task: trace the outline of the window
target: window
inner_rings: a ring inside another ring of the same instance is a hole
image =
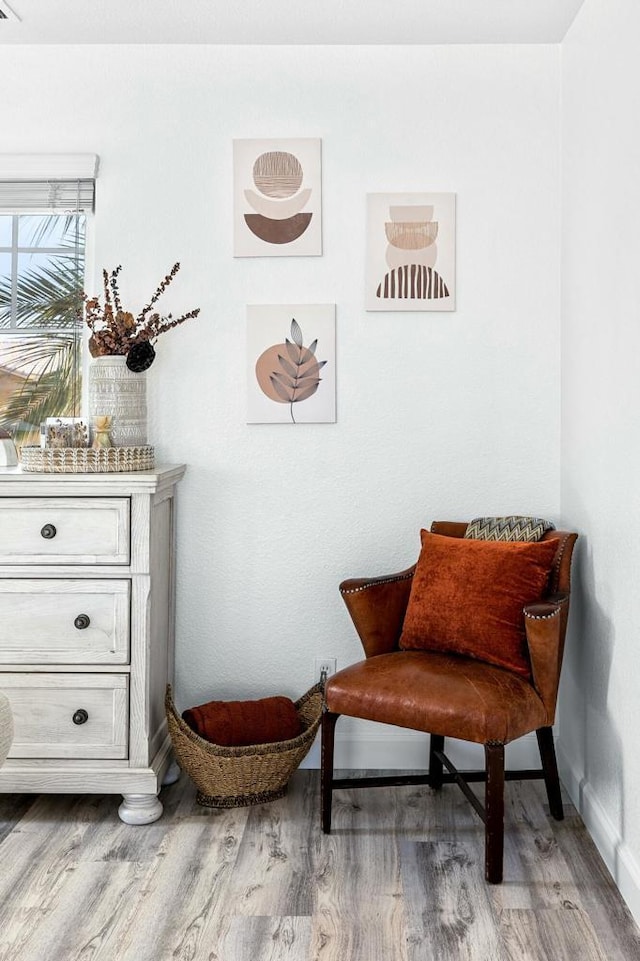
[[[48,416],[78,416],[81,393],[81,300],[84,283],[85,214],[0,214],[0,424],[11,431],[17,443],[37,443],[40,423]]]
[[[60,155],[18,155],[0,154],[0,426],[11,431],[17,444],[38,443],[40,423],[50,416],[79,416],[81,404],[82,295],[84,288],[85,243],[87,216],[93,209],[95,180],[98,158],[92,154]]]

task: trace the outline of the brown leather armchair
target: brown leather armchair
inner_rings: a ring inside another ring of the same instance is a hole
[[[366,659],[335,674],[326,682],[322,732],[321,786],[323,832],[330,831],[333,789],[399,784],[426,784],[437,790],[445,783],[457,782],[485,824],[485,878],[492,883],[502,882],[504,833],[504,779],[544,778],[552,817],[560,821],[564,816],[552,732],[569,606],[571,556],[577,534],[551,530],[542,539],[559,539],[544,599],[522,609],[531,672],[528,678],[471,657],[398,649],[415,567],[389,576],[344,581],[339,588],[364,647]],[[428,773],[421,775],[335,779],[333,775],[334,738],[336,722],[341,714],[428,732],[430,736]],[[543,766],[538,771],[504,771],[504,744],[535,730]],[[446,736],[484,744],[485,770],[459,773],[443,751]],[[456,538],[464,537],[467,523],[433,522],[430,532]],[[485,781],[484,807],[468,785],[473,781]]]

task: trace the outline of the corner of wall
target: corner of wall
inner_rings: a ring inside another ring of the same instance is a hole
[[[640,864],[632,851],[615,827],[586,777],[581,777],[569,760],[560,740],[557,745],[558,766],[561,780],[580,815],[607,868],[636,921],[640,918]]]

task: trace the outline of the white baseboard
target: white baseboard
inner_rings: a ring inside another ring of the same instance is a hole
[[[336,734],[334,768],[342,769],[427,770],[429,735],[369,722],[359,722],[344,717],[338,723]],[[536,737],[534,733],[507,745],[505,762],[508,769],[530,769],[541,767]],[[484,768],[484,752],[482,746],[450,738],[445,741],[445,751],[455,765],[461,770],[475,770]],[[320,764],[320,740],[319,736],[301,766],[305,768],[318,768]]]
[[[585,825],[636,922],[640,924],[640,864],[614,825],[586,778],[580,776],[569,761],[559,741],[557,748],[560,777],[574,804],[581,815]]]

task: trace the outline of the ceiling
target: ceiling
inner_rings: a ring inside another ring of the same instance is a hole
[[[584,0],[5,0],[0,0],[0,11],[10,16],[0,20],[0,43],[196,43],[219,44],[428,44],[477,43],[560,43]]]

